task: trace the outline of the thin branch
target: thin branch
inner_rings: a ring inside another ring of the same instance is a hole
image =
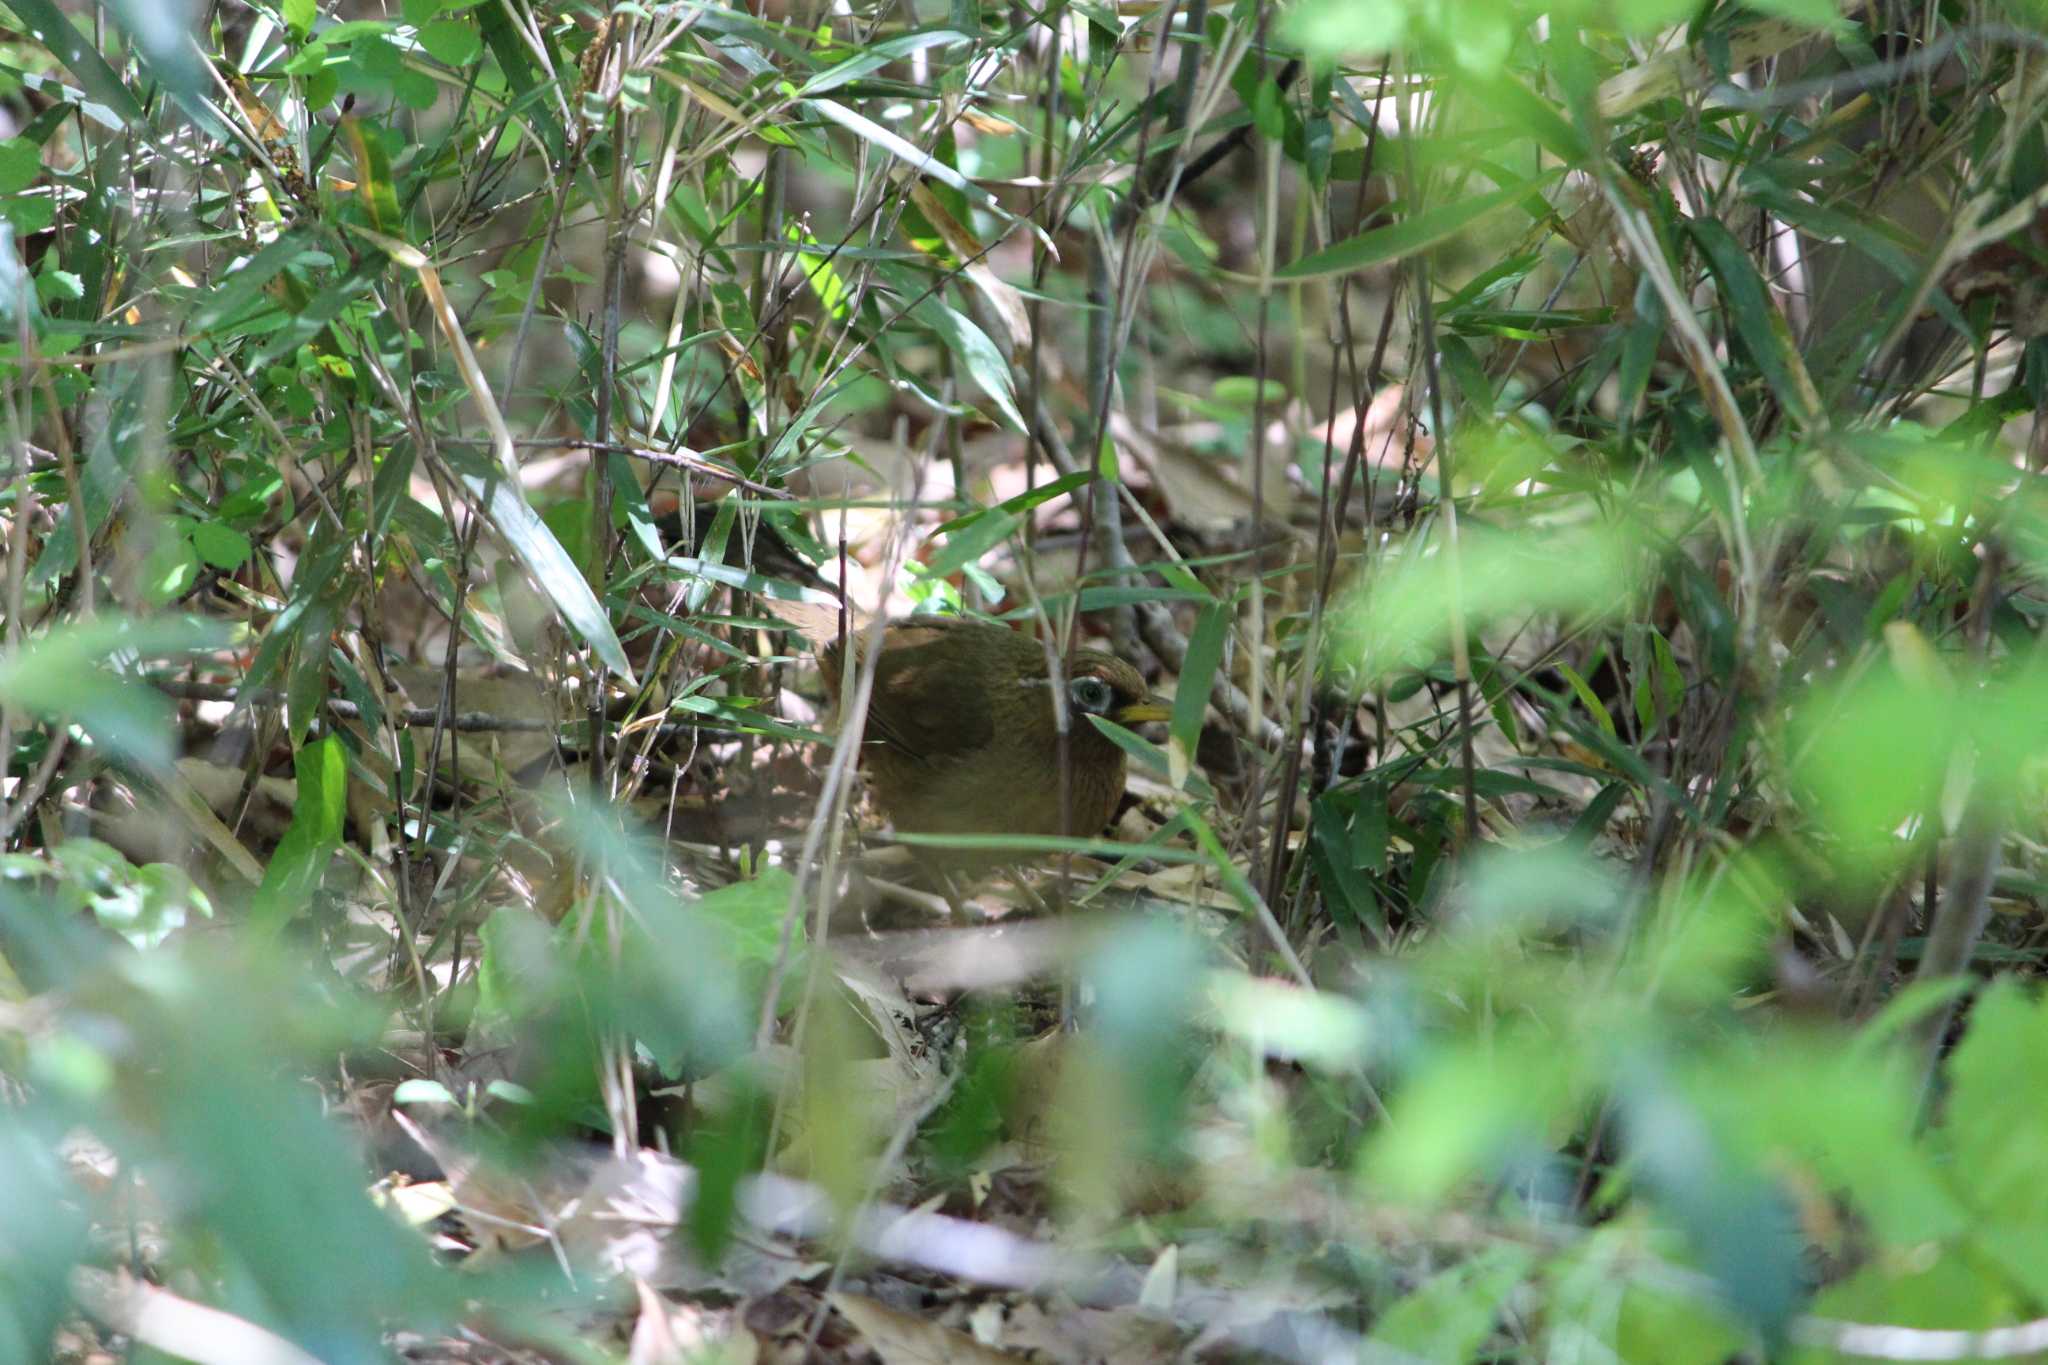
[[[551,733],[559,727],[549,719],[504,716],[482,711],[457,711],[423,707],[391,708],[386,715],[409,727],[426,727],[445,721],[446,728],[462,732],[508,732]],[[230,685],[170,679],[151,680],[152,686],[166,695],[181,700],[224,702],[256,706],[281,705],[287,701],[284,692],[274,689],[245,689]],[[338,697],[327,697],[324,706],[336,716],[347,719],[364,719],[362,709],[357,703]]]

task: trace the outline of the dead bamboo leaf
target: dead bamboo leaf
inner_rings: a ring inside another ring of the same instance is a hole
[[[922,181],[910,180],[910,199],[962,264],[962,270],[1000,322],[1004,335],[996,337],[1007,358],[1013,362],[1028,348],[1031,333],[1029,316],[1020,292],[1001,279],[987,263],[987,249],[968,228],[958,222]]]
[[[837,1292],[828,1297],[832,1307],[857,1329],[886,1365],[994,1365],[1004,1362],[1021,1362],[1024,1358],[986,1347],[965,1334],[898,1311],[866,1297]]]
[[[254,886],[263,881],[263,867],[207,804],[179,770],[173,769],[161,778],[164,791],[197,834],[222,857],[235,872]]]
[[[285,1339],[246,1320],[129,1277],[80,1266],[72,1271],[70,1285],[74,1298],[93,1317],[110,1328],[164,1354],[200,1365],[322,1365],[321,1361]]]

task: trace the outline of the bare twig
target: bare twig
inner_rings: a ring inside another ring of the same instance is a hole
[[[488,732],[493,731],[543,733],[558,729],[554,720],[505,716],[479,711],[454,711],[436,707],[393,707],[386,715],[409,727],[422,727],[445,723],[446,728],[462,732]],[[157,690],[177,699],[280,706],[287,700],[284,692],[274,689],[245,689],[230,685],[167,679],[150,680]],[[357,703],[338,697],[325,698],[326,709],[344,719],[363,719],[362,709]]]

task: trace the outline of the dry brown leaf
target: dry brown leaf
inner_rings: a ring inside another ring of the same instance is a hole
[[[429,1132],[401,1109],[393,1108],[390,1119],[439,1165],[454,1196],[456,1211],[473,1237],[481,1254],[516,1250],[548,1240],[556,1200],[545,1198],[533,1181],[498,1170],[476,1156]]]
[[[628,1365],[682,1365],[686,1357],[667,1303],[643,1280],[635,1279],[639,1310],[629,1344]]]
[[[898,1311],[866,1297],[837,1292],[829,1297],[831,1305],[857,1329],[886,1365],[995,1365],[999,1362],[1016,1362],[1024,1359],[983,1345],[968,1335]]]
[[[70,1285],[77,1302],[102,1324],[164,1354],[203,1365],[321,1365],[320,1361],[287,1340],[244,1319],[135,1279],[81,1266],[72,1272]]]
[[[753,1334],[740,1326],[736,1312],[711,1309],[692,1303],[671,1303],[643,1281],[635,1281],[639,1310],[629,1345],[628,1365],[684,1365],[688,1362],[715,1359],[725,1365],[752,1365],[759,1357],[759,1345]]]
[[[375,1202],[390,1208],[408,1225],[416,1227],[423,1226],[456,1209],[458,1201],[451,1185],[446,1181],[425,1181],[408,1183],[392,1183],[372,1190],[372,1197]]]
[[[997,275],[987,263],[987,248],[975,238],[971,231],[957,221],[922,181],[909,181],[911,201],[938,232],[956,258],[964,263],[962,269],[1000,325],[1000,333],[991,334],[1006,357],[1014,361],[1028,348],[1031,334],[1029,315],[1021,294]]]
[[[138,864],[181,860],[190,848],[184,833],[163,819],[162,807],[146,802],[140,806],[125,802],[91,812],[95,835]],[[259,846],[276,843],[287,829],[296,794],[296,783],[286,778],[260,777],[239,827],[245,839]],[[218,817],[233,813],[240,800],[244,774],[241,768],[222,765],[189,755],[176,761],[176,773],[194,795]]]
[[[1112,414],[1111,434],[1118,446],[1139,457],[1152,471],[1155,487],[1168,503],[1175,522],[1212,533],[1248,524],[1253,510],[1251,461],[1248,456],[1234,457],[1200,453],[1193,446],[1205,430],[1198,426],[1167,432],[1143,431],[1120,414]],[[1284,524],[1295,494],[1288,474],[1288,460],[1270,443],[1263,467],[1263,512],[1269,524]]]
[[[1016,1308],[1005,1324],[1002,1340],[1009,1349],[1056,1362],[1098,1362],[1102,1365],[1159,1365],[1180,1358],[1182,1331],[1133,1307],[1087,1309],[1064,1305],[1048,1307],[1029,1301]]]

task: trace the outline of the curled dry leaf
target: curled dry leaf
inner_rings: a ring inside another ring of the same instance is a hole
[[[639,1307],[628,1350],[628,1365],[681,1365],[705,1359],[710,1351],[725,1365],[751,1365],[759,1357],[759,1345],[753,1334],[738,1325],[738,1314],[687,1303],[670,1303],[644,1281],[635,1281]]]
[[[885,1365],[997,1365],[1002,1362],[1019,1362],[1025,1359],[983,1345],[964,1333],[897,1311],[867,1297],[837,1292],[828,1298],[833,1308],[846,1318],[863,1336]]]

